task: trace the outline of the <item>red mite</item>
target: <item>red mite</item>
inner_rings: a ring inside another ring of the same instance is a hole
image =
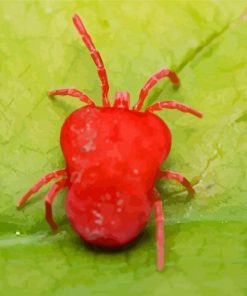
[[[103,107],[99,107],[84,93],[73,88],[61,89],[49,91],[49,95],[67,95],[78,98],[87,105],[73,112],[65,121],[61,130],[60,142],[66,163],[66,168],[53,171],[42,178],[18,201],[17,205],[21,206],[36,192],[44,185],[53,179],[58,179],[45,197],[46,220],[54,231],[57,227],[52,214],[52,204],[56,195],[61,189],[68,187],[68,193],[66,199],[66,209],[67,215],[74,229],[84,240],[93,245],[111,248],[118,248],[134,240],[145,226],[153,208],[155,213],[157,253],[157,269],[162,271],[164,264],[164,231],[163,227],[164,219],[162,204],[159,193],[154,187],[157,180],[162,178],[178,180],[191,193],[195,192],[188,180],[179,173],[170,171],[161,171],[160,166],[167,159],[171,146],[171,134],[167,125],[152,112],[168,108],[190,113],[198,117],[203,117],[201,113],[183,104],[173,101],[164,101],[155,103],[148,107],[142,112],[140,111],[150,90],[160,79],[168,77],[172,83],[179,84],[179,79],[176,74],[168,69],[161,69],[149,78],[140,91],[138,102],[130,109],[130,97],[128,92],[120,91],[116,93],[112,107],[107,97],[109,88],[107,75],[103,62],[79,16],[75,14],[73,21],[96,66],[101,83]]]

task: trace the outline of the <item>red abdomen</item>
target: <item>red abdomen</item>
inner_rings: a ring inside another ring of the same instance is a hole
[[[70,184],[66,202],[67,215],[73,227],[81,237],[92,244],[108,247],[117,247],[127,243],[136,237],[142,229],[149,218],[152,207],[152,198],[151,194],[157,172],[161,164],[166,158],[170,150],[171,142],[170,132],[166,124],[153,114],[147,112],[143,113],[117,108],[103,108],[87,106],[79,109],[72,113],[66,120],[61,131],[61,144],[66,162]]]

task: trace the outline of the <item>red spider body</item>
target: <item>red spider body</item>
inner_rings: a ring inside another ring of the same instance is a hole
[[[66,162],[70,184],[66,204],[67,214],[74,228],[86,241],[100,246],[111,247],[117,247],[127,243],[138,235],[148,220],[152,209],[153,198],[151,193],[154,186],[155,178],[160,167],[169,152],[171,144],[170,132],[165,123],[152,113],[142,113],[130,110],[118,108],[100,108],[91,106],[81,108],[70,115],[63,125],[61,133],[61,144]]]
[[[17,206],[21,206],[36,192],[45,184],[56,178],[60,178],[52,187],[45,198],[46,219],[53,230],[58,229],[52,214],[52,203],[57,193],[66,186],[69,190],[66,199],[66,209],[68,217],[75,231],[85,240],[94,245],[113,248],[122,246],[134,239],[141,231],[149,219],[151,210],[155,211],[157,253],[157,269],[162,271],[164,264],[164,231],[163,227],[164,219],[162,204],[159,193],[155,188],[155,181],[162,178],[175,179],[188,189],[189,193],[195,192],[188,180],[179,173],[168,171],[161,171],[160,166],[167,157],[171,147],[171,136],[170,131],[166,124],[152,112],[168,108],[190,113],[198,117],[202,117],[202,113],[183,104],[173,101],[163,101],[155,103],[141,112],[143,104],[151,88],[161,79],[168,77],[173,84],[179,84],[179,80],[175,72],[168,69],[161,69],[150,77],[140,91],[138,102],[130,110],[129,101],[129,94],[125,92],[117,92],[112,107],[108,99],[109,83],[103,62],[79,16],[75,15],[73,21],[97,68],[98,74],[101,81],[103,107],[97,107],[93,101],[84,93],[73,88],[61,89],[49,91],[49,95],[68,95],[78,98],[88,105],[75,111],[66,119],[61,131],[61,145],[66,163],[66,168],[57,170],[47,174],[31,187],[18,202]]]

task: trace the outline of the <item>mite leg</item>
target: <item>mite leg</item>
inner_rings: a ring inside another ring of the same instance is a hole
[[[141,90],[139,94],[139,98],[138,102],[134,105],[133,109],[137,111],[138,111],[141,109],[145,99],[147,96],[149,92],[157,82],[163,78],[168,77],[173,84],[179,84],[179,79],[176,74],[176,73],[168,69],[161,69],[150,77],[144,85]]]
[[[167,179],[173,179],[177,181],[185,187],[189,193],[190,194],[194,194],[195,192],[190,182],[181,174],[176,172],[170,171],[160,171],[157,176],[158,179],[166,178]]]
[[[189,113],[200,118],[204,117],[202,116],[204,115],[200,112],[186,105],[173,101],[161,101],[163,102],[158,102],[148,107],[147,107],[145,111],[152,112],[161,110],[166,108],[169,109],[176,109],[183,112]]]
[[[154,207],[155,213],[156,233],[156,248],[157,252],[156,265],[158,271],[162,271],[164,267],[164,246],[165,242],[164,227],[164,217],[162,203],[159,192],[155,189],[154,190]]]
[[[63,179],[63,180],[58,181],[54,184],[53,185],[50,190],[47,194],[45,198],[45,209],[46,214],[45,216],[48,224],[50,225],[51,229],[55,231],[57,229],[57,225],[54,221],[52,211],[52,204],[58,192],[68,185],[68,181],[67,179]]]
[[[78,15],[74,15],[73,20],[73,22],[75,26],[82,38],[82,40],[88,49],[93,60],[97,68],[98,74],[101,81],[102,94],[103,106],[106,107],[110,106],[109,100],[108,99],[108,95],[109,87],[107,75],[104,65],[104,64],[100,55],[92,41],[90,36],[86,30],[86,29],[82,21]]]
[[[48,91],[48,94],[51,95],[55,95],[70,96],[79,98],[80,100],[81,101],[89,105],[91,105],[95,106],[95,104],[86,94],[82,92],[72,88],[67,88],[69,89],[62,89],[52,90]]]
[[[52,172],[51,172],[44,176],[27,191],[22,197],[22,198],[17,201],[17,207],[19,207],[21,206],[35,193],[44,185],[46,184],[53,179],[62,176],[66,176],[67,174],[65,169],[60,169],[62,170],[56,170]]]

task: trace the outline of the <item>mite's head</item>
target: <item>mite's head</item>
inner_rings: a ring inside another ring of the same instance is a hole
[[[128,92],[118,91],[117,91],[115,95],[113,107],[118,108],[129,109],[130,99],[130,94]]]

